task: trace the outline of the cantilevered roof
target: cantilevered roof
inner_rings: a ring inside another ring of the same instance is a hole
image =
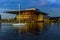
[[[31,9],[29,9],[18,11],[19,10],[10,11],[12,10],[8,11],[4,12],[6,13],[10,13],[15,14],[26,12],[30,12],[34,11],[37,12],[35,11],[39,9],[33,9],[35,8]]]
[[[21,11],[5,11],[5,13],[17,14]]]
[[[49,14],[42,12],[39,11],[39,9],[30,10],[32,9],[28,10],[24,10],[18,11],[6,11],[5,13],[17,14],[25,12],[36,12],[36,14],[40,14],[47,15]]]

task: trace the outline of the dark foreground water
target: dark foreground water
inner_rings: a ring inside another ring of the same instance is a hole
[[[17,29],[12,27],[12,25],[8,24],[1,24],[0,27],[0,40],[20,40],[20,38],[18,37],[20,37],[18,32]]]
[[[25,33],[21,34],[21,40],[60,40],[60,23],[52,23],[51,25],[46,28],[43,28],[45,29],[41,32],[33,34],[31,33]]]
[[[40,32],[36,33],[26,33],[28,32],[20,34],[19,34],[17,30],[15,29],[17,28],[13,28],[12,25],[4,24],[3,23],[0,27],[0,40],[60,40],[60,23],[52,23],[51,25],[45,28],[43,28],[45,29]]]

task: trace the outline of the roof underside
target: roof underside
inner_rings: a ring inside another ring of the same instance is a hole
[[[19,11],[8,11],[6,12],[5,13],[17,14],[21,12]]]
[[[49,14],[45,13],[35,10],[25,10],[23,11],[8,11],[4,13],[6,13],[17,14],[25,12],[36,12],[36,14],[40,14],[47,15]]]

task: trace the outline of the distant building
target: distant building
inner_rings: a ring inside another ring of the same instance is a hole
[[[29,31],[35,31],[33,30],[37,31],[35,30],[39,28],[41,29],[42,28],[41,25],[43,26],[44,23],[46,24],[48,21],[49,18],[47,14],[39,11],[38,9],[32,8],[33,9],[28,9],[20,11],[10,11],[6,12],[9,13],[16,14],[16,18],[15,18],[17,21],[18,23],[20,20],[20,23],[26,23],[27,25],[27,27],[24,27]],[[41,23],[42,21],[42,25]],[[38,27],[37,28],[37,26],[38,26]],[[46,22],[46,23],[45,23],[45,22]]]
[[[60,22],[60,17],[58,17],[58,22]]]
[[[54,23],[59,22],[60,22],[60,17],[51,17],[48,19],[52,22],[56,22]]]

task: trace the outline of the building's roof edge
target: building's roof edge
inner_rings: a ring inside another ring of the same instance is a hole
[[[48,15],[47,13],[41,12],[40,13],[39,9],[34,9],[36,10],[13,10],[5,11],[5,13],[17,14],[19,13],[31,11],[35,11],[39,14]]]

